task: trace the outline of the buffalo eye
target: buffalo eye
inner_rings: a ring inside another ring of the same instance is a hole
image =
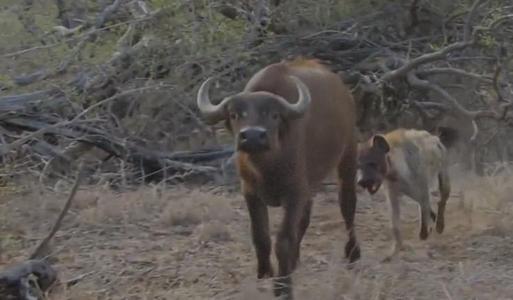
[[[279,114],[277,113],[273,113],[272,112],[271,117],[273,120],[277,120],[279,118]]]
[[[238,118],[238,114],[234,112],[231,112],[229,117],[230,117],[231,120],[237,120]]]

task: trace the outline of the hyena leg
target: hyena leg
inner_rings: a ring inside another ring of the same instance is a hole
[[[399,194],[392,189],[394,188],[389,188],[387,192],[387,198],[389,206],[390,216],[390,222],[392,233],[394,239],[391,256],[396,254],[402,249],[403,243],[401,234],[400,229],[400,201]]]
[[[451,190],[450,181],[447,170],[444,169],[443,171],[439,173],[438,177],[439,183],[440,196],[440,200],[438,203],[438,210],[436,222],[436,230],[438,233],[442,233],[444,229],[444,216],[446,204],[448,199],[450,195]]]
[[[420,214],[420,231],[419,236],[421,240],[425,240],[429,237],[430,227],[432,220],[432,211],[430,203],[430,198],[428,189],[426,187],[425,191],[422,191],[419,198]]]

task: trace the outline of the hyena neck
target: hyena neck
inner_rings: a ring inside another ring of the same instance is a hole
[[[388,181],[393,182],[394,182],[398,181],[399,177],[397,172],[393,166],[389,153],[386,156],[386,172],[385,177]]]

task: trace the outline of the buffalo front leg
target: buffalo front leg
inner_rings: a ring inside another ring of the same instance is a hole
[[[283,220],[277,236],[276,245],[276,255],[278,262],[278,278],[276,278],[274,285],[274,292],[275,296],[282,296],[286,299],[293,299],[292,288],[292,281],[290,277],[291,273],[294,271],[299,252],[300,245],[299,240],[300,225],[305,209],[308,204],[308,200],[300,196],[295,197],[290,197],[285,204]]]
[[[249,194],[245,194],[245,198],[250,218],[253,244],[256,252],[258,268],[257,269],[257,278],[273,277],[273,272],[270,258],[271,250],[271,242],[269,230],[269,221],[268,210],[265,204],[256,196]]]
[[[350,264],[361,258],[360,248],[357,241],[354,223],[355,218],[357,197],[356,194],[356,172],[355,159],[352,157],[346,157],[340,164],[338,168],[339,179],[340,181],[339,202],[341,213],[344,219],[347,232],[348,232],[348,240],[345,246],[345,254],[346,258],[349,258]]]
[[[357,241],[356,236],[354,223],[356,207],[356,195],[354,186],[343,184],[339,194],[339,200],[341,212],[345,222],[346,229],[348,233],[348,240],[345,246],[345,255],[347,259],[348,257],[351,264],[361,258],[360,248]]]
[[[296,259],[293,263],[292,269],[295,269],[297,264],[300,260],[301,244],[303,238],[309,226],[310,222],[311,213],[312,205],[312,201],[313,200],[309,199],[302,214],[302,216],[299,223],[299,230],[297,242],[297,255]]]

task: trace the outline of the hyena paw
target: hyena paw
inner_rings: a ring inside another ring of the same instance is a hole
[[[439,219],[436,224],[436,229],[437,233],[441,234],[442,232],[443,234],[444,228],[444,223],[443,219]]]
[[[429,231],[430,233],[431,229],[432,228],[428,229],[428,226],[424,226],[426,227],[422,227],[419,234],[419,238],[422,240],[427,240],[427,239],[429,235]]]

